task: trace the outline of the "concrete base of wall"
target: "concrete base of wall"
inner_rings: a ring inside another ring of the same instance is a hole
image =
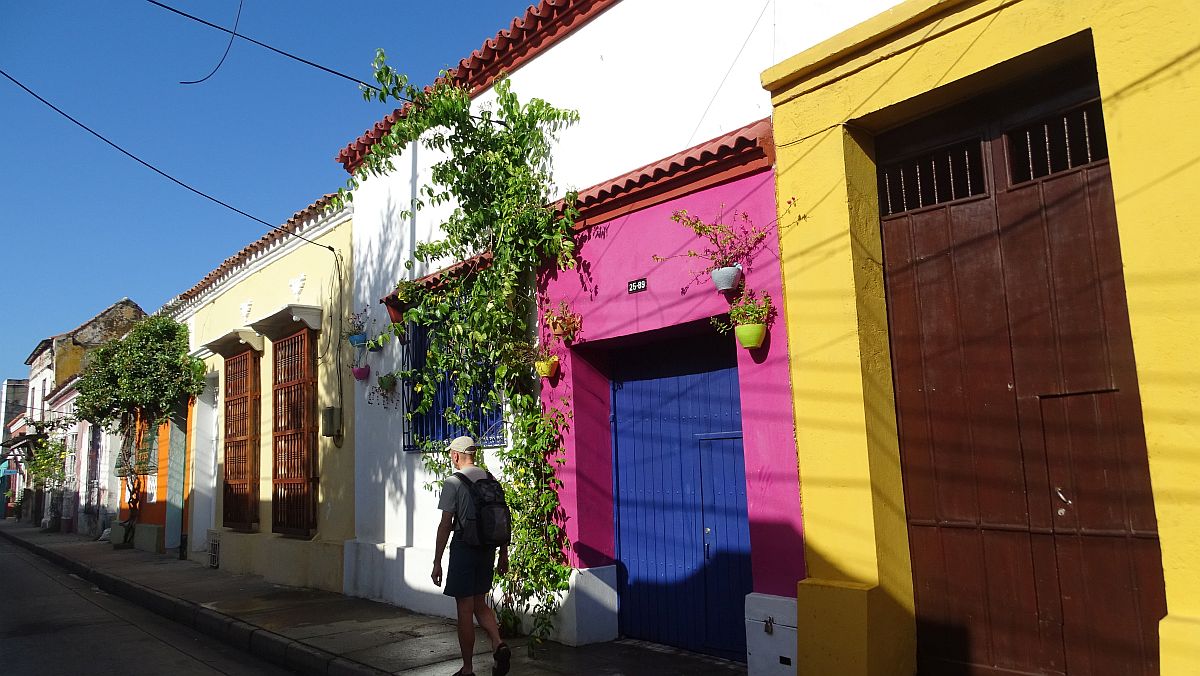
[[[879,586],[845,581],[808,578],[799,583],[796,603],[797,613],[797,674],[838,674],[846,676],[878,676],[915,673],[915,619]]]
[[[417,612],[450,618],[455,618],[455,604],[429,579],[434,555],[431,549],[401,546],[389,543],[371,543],[352,540],[345,543],[345,583],[342,590],[345,594],[394,604]],[[551,639],[573,646],[609,641],[617,638],[617,599],[616,566],[572,571],[569,590],[564,597]]]
[[[160,554],[165,551],[164,544],[164,527],[160,525],[140,523],[135,525],[133,544],[135,549]]]
[[[747,668],[749,676],[795,676],[798,633],[796,627],[796,599],[787,597],[757,593],[746,595],[745,606],[745,620],[747,644]]]
[[[225,530],[221,535],[220,552],[220,569],[232,572],[258,575],[273,583],[341,592],[343,588],[343,541],[335,541],[294,539],[271,533],[245,533]]]

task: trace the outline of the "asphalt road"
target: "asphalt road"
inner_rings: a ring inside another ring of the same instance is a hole
[[[0,673],[27,676],[81,674],[90,676],[140,674],[203,675],[282,675],[291,673],[102,591],[82,579],[29,552],[0,539]]]

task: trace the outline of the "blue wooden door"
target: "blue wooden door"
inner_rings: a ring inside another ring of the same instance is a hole
[[[613,409],[616,515],[621,631],[626,636],[741,660],[745,659],[744,598],[751,590],[750,555],[744,465],[736,360],[729,343],[628,351],[615,357],[612,400]]]

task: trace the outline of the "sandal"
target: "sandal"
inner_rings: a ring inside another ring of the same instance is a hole
[[[505,676],[510,671],[511,651],[509,647],[506,643],[501,643],[494,652],[494,661],[493,676]]]

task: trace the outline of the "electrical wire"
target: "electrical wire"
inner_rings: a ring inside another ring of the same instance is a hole
[[[155,0],[146,0],[151,4],[217,30],[228,33],[233,37],[237,37],[282,56],[355,83],[360,86],[379,92],[383,92],[379,87],[372,85],[352,76],[322,65],[236,32],[236,24],[234,31]],[[507,123],[501,119],[484,117],[470,114],[471,119],[497,124],[507,127]],[[416,105],[415,101],[405,97],[392,94],[393,98]]]
[[[274,230],[286,233],[306,242],[333,252],[333,247],[321,244],[289,230],[272,224],[229,204],[182,181],[135,155],[78,120],[50,102],[16,79],[1,68],[0,74],[19,87],[27,93],[76,125],[94,136],[121,153],[145,167],[183,188],[212,202]]]
[[[304,58],[277,48],[237,32],[229,29],[180,10],[155,0],[146,0],[151,4],[220,31],[228,33],[233,37],[238,37],[251,43],[285,57],[363,86],[380,92],[379,88],[354,77],[319,64]]]
[[[180,81],[180,84],[189,85],[202,83],[210,78],[220,69],[228,55],[232,46],[244,4],[244,0],[239,0],[239,4],[233,28],[233,32],[230,36],[226,47],[222,56],[216,65],[209,74],[199,80],[193,81]]]
[[[772,5],[773,0],[766,0],[761,11],[742,44],[721,81],[718,85],[700,118],[695,128],[689,137],[685,146],[690,146],[717,97],[719,93],[741,56],[762,19],[768,7]]]

